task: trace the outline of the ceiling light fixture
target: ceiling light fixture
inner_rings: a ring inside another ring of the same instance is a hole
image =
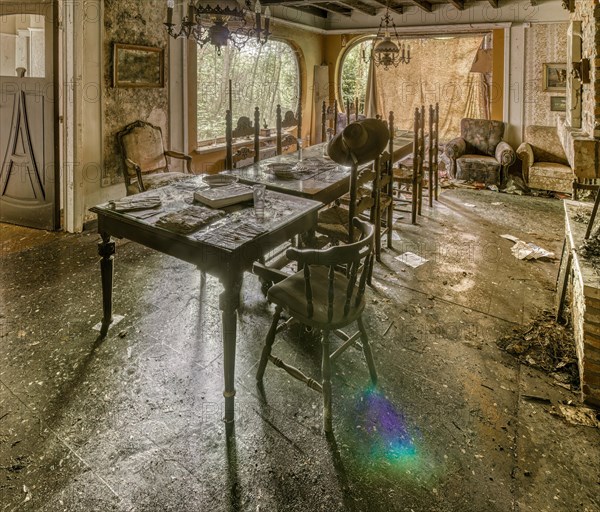
[[[373,59],[375,64],[387,70],[392,66],[396,67],[400,64],[407,64],[411,61],[410,46],[400,41],[395,24],[391,16],[388,0],[386,12],[382,18],[380,24],[371,52],[370,58]],[[393,41],[392,39],[391,32],[393,32]]]
[[[260,44],[265,44],[271,34],[270,30],[270,7],[266,8],[264,14],[259,0],[254,3],[254,19],[252,24],[247,23],[251,10],[250,0],[246,0],[242,3],[235,0],[214,1],[205,3],[192,0],[189,3],[187,13],[183,18],[178,27],[173,21],[173,13],[175,5],[175,0],[167,0],[167,20],[164,24],[169,35],[174,38],[182,38],[193,39],[201,47],[209,43],[216,47],[216,51],[220,55],[223,47],[227,46],[229,42],[237,49],[241,49],[251,38],[255,38]]]

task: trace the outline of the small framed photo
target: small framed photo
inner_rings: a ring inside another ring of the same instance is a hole
[[[566,112],[566,97],[564,96],[552,96],[550,99],[550,110],[554,112]]]
[[[115,43],[113,55],[113,87],[138,88],[157,88],[164,87],[164,52],[163,48]]]
[[[566,91],[567,74],[566,63],[543,63],[543,91],[551,91],[562,92]]]

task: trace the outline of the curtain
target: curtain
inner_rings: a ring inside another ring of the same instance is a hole
[[[378,114],[383,114],[381,106],[381,98],[377,84],[376,71],[374,60],[371,60],[369,66],[366,88],[365,107],[365,116],[368,118],[374,118]]]
[[[411,41],[411,62],[388,70],[378,67],[376,74],[376,85],[382,109],[378,112],[386,119],[390,110],[394,112],[396,128],[413,130],[415,108],[425,105],[439,103],[440,111],[440,141],[446,141],[460,135],[460,120],[465,117],[488,118],[488,113],[484,74],[470,71],[482,41],[481,35],[464,37],[419,39]]]

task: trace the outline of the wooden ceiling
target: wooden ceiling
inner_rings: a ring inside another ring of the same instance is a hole
[[[351,17],[354,11],[357,11],[370,16],[381,16],[382,12],[387,6],[388,2],[385,0],[337,0],[333,1],[313,0],[261,0],[262,6],[271,6],[275,5],[288,7],[323,18],[326,18],[331,15],[338,15]],[[433,12],[436,6],[442,4],[451,5],[459,10],[465,9],[466,0],[389,0],[390,12],[397,14],[403,14],[406,8],[417,7],[426,12]],[[495,8],[499,7],[499,0],[488,0],[489,4]]]

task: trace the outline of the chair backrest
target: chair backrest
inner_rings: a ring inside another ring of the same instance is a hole
[[[568,165],[568,161],[565,152],[558,136],[557,130],[556,126],[550,126],[528,125],[525,130],[525,142],[529,143],[532,147],[535,162],[546,162],[559,163]]]
[[[135,178],[136,174],[135,169],[127,163],[127,159],[140,167],[142,174],[153,172],[167,171],[169,170],[162,138],[162,133],[160,128],[149,123],[139,120],[127,126],[116,135],[121,149],[122,155],[125,160],[125,166],[128,176]]]
[[[240,164],[245,165],[249,165],[251,162],[250,158],[254,160],[255,152],[252,148],[246,147],[241,147],[233,154],[232,159],[232,166],[235,170]]]
[[[374,228],[372,224],[355,217],[352,221],[353,226],[360,231],[360,237],[357,242],[335,246],[322,250],[307,249],[301,250],[293,248],[287,250],[286,255],[289,259],[296,261],[303,266],[305,285],[305,294],[307,309],[306,316],[311,319],[314,312],[311,276],[311,266],[328,266],[328,321],[332,321],[335,301],[344,300],[344,317],[348,315],[353,301],[356,307],[363,299],[372,256]],[[343,297],[335,297],[335,278],[343,275],[335,270],[341,266],[346,266],[348,283]]]
[[[478,154],[494,156],[497,145],[502,141],[505,129],[505,123],[500,121],[481,119],[465,118],[461,120],[461,137],[467,142],[467,154]]]
[[[282,114],[281,105],[277,105],[276,110],[276,154],[281,155],[284,149],[288,149],[291,144],[298,144],[297,139],[301,137],[301,115],[299,111],[297,116],[293,111],[287,111],[282,118]],[[284,134],[282,129],[289,128],[293,128],[293,126],[297,128],[296,137],[288,133]]]
[[[235,129],[233,127],[232,118],[232,114],[230,110],[226,110],[226,151],[225,168],[230,169],[234,168],[233,155],[233,142],[235,138],[247,137],[254,136],[254,162],[260,161],[260,143],[259,139],[260,133],[260,112],[257,106],[254,113],[254,125],[248,116],[241,116],[237,121]]]

